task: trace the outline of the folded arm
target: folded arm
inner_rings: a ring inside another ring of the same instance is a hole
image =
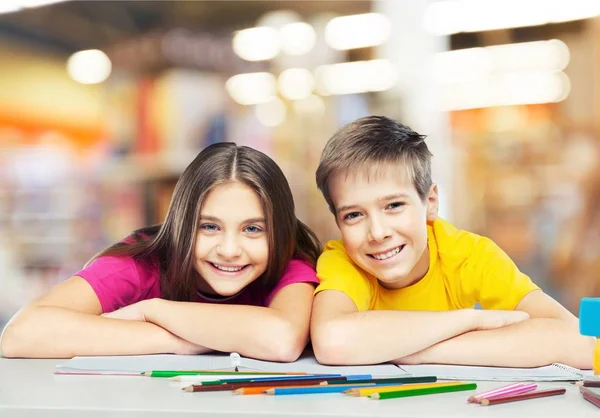
[[[102,310],[99,300],[90,285],[81,277],[74,277],[58,285],[47,294],[20,311],[7,326],[0,342],[0,350],[5,357],[48,358],[68,358],[80,355],[127,355],[161,353],[194,354],[204,352],[209,349],[185,341],[155,324],[136,321],[122,321],[100,316]]]
[[[566,364],[581,369],[589,369],[592,367],[594,339],[579,335],[577,318],[553,299],[538,289],[526,295],[516,308],[529,313],[531,319],[504,328],[471,332],[441,342],[412,355],[397,359],[396,362],[406,364],[433,363],[512,367],[534,367],[546,365],[555,362]]]
[[[237,352],[245,356],[274,361],[293,361],[297,359],[307,344],[309,325],[314,287],[307,283],[294,283],[285,287],[277,293],[268,307],[263,307],[236,305],[224,305],[170,301],[159,299],[145,301],[142,309],[146,320],[163,328],[184,339],[215,350],[227,352]]]
[[[440,342],[472,330],[502,327],[529,318],[524,312],[498,311],[482,311],[467,309],[445,312],[417,311],[369,311],[359,312],[352,299],[342,292],[334,290],[325,290],[316,295],[311,326],[311,336],[316,357],[323,364],[372,364],[390,361],[415,353]]]

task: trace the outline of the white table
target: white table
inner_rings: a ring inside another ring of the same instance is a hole
[[[235,418],[246,417],[256,418],[335,417],[449,418],[456,417],[541,417],[545,418],[600,417],[600,410],[584,400],[573,385],[564,383],[542,383],[539,388],[566,387],[568,392],[562,396],[484,407],[466,403],[466,398],[474,392],[466,392],[432,395],[410,398],[376,401],[364,398],[354,398],[338,394],[283,396],[250,395],[242,396],[229,393],[189,393],[181,391],[181,387],[190,383],[179,383],[157,378],[108,376],[57,376],[53,374],[54,367],[60,360],[28,360],[0,358],[0,418],[32,418],[37,417],[64,418],[98,418],[209,417]],[[502,385],[502,383],[480,382],[477,391],[483,391]]]

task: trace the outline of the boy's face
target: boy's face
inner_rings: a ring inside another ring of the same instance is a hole
[[[437,196],[437,186],[433,185],[424,202],[420,199],[412,180],[408,175],[402,175],[397,168],[389,165],[379,167],[377,171],[349,174],[341,173],[333,177],[329,183],[330,194],[336,210],[336,222],[341,232],[348,255],[360,267],[377,278],[384,287],[394,289],[410,286],[424,277],[429,268],[429,253],[427,243],[427,221],[433,221],[437,216],[438,203]]]

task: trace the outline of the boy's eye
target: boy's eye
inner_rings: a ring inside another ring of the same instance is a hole
[[[262,228],[259,227],[255,225],[249,225],[251,226],[247,226],[244,231],[252,234],[259,233],[263,231]]]
[[[360,212],[352,212],[348,213],[343,216],[343,220],[352,220],[357,218],[362,215],[361,214]]]
[[[405,202],[395,202],[388,204],[386,207],[386,209],[396,209],[405,205]]]
[[[218,231],[219,227],[217,225],[213,224],[201,224],[200,227],[200,229],[207,231]]]

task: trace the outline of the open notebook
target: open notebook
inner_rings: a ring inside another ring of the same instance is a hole
[[[508,381],[575,381],[591,377],[591,371],[584,371],[557,363],[549,365],[535,368],[513,368],[491,367],[468,366],[448,365],[426,364],[420,365],[407,365],[397,366],[408,374],[413,375],[433,375],[438,377],[438,379],[455,380]]]
[[[234,371],[228,354],[212,354],[191,356],[173,355],[114,356],[101,356],[75,357],[56,366],[55,374],[110,374],[133,375],[154,370],[195,370],[218,371]],[[391,364],[387,364],[364,366],[328,366],[320,365],[313,356],[305,355],[295,362],[289,363],[281,363],[257,360],[241,357],[239,364],[238,371],[249,372],[253,371],[264,372],[304,372],[314,374],[370,374],[374,376],[399,376],[406,375],[406,372]]]

